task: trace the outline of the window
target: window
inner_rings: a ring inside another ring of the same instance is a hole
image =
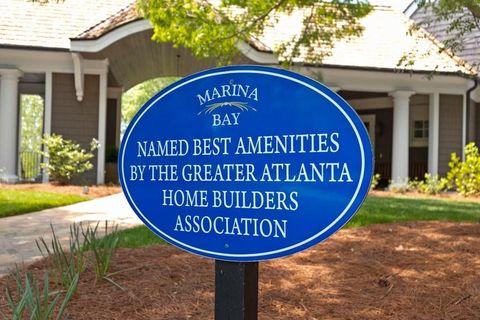
[[[427,120],[414,120],[412,125],[411,146],[416,147],[421,147],[428,146],[429,128],[429,121]]]
[[[414,137],[415,139],[428,138],[428,131],[429,121],[427,120],[421,120],[417,121],[414,121]]]

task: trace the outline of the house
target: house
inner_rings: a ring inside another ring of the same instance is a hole
[[[456,37],[455,41],[462,45],[455,52],[460,58],[477,69],[480,65],[480,28],[476,24],[471,31],[460,34],[457,32],[449,32],[448,28],[454,19],[471,17],[470,13],[465,11],[451,16],[449,20],[436,20],[430,8],[418,8],[417,4],[414,0],[405,10],[405,14],[423,28],[425,29],[437,39],[441,41],[447,41],[453,37]],[[467,140],[470,142],[476,142],[477,146],[480,142],[480,132],[478,127],[480,123],[480,112],[478,111],[480,98],[480,86],[476,86],[475,89],[471,90],[467,99]]]
[[[18,132],[22,125],[18,120],[18,98],[19,94],[36,93],[44,98],[43,132],[61,134],[86,146],[92,138],[97,138],[101,144],[94,160],[95,168],[83,178],[99,184],[105,183],[105,147],[109,145],[120,146],[120,106],[122,92],[143,81],[160,76],[184,76],[216,65],[215,59],[196,60],[186,48],[175,48],[169,43],[151,42],[152,30],[150,23],[137,15],[132,0],[98,1],[94,0],[35,3],[19,0],[3,0],[0,4],[0,163],[3,181],[14,182],[22,175],[19,161]],[[384,179],[399,182],[410,176],[422,177],[425,172],[444,174],[448,171],[448,164],[452,151],[462,155],[463,146],[469,141],[477,141],[480,136],[480,117],[474,115],[475,104],[469,101],[476,96],[472,91],[475,83],[476,71],[461,59],[445,51],[439,52],[440,42],[422,30],[407,34],[411,21],[402,13],[385,6],[378,6],[361,22],[365,29],[360,37],[339,41],[320,66],[306,64],[304,55],[296,59],[293,70],[318,79],[347,100],[361,116],[370,134],[376,158],[375,171],[381,174]],[[262,36],[250,43],[239,43],[240,54],[235,58],[234,64],[257,64],[278,66],[280,58],[272,54],[272,50],[279,42],[297,32],[301,26],[301,16],[295,13],[289,16],[283,16],[276,25],[267,28]],[[397,64],[412,51],[419,53],[405,70]],[[43,181],[48,181],[48,175],[43,173]]]

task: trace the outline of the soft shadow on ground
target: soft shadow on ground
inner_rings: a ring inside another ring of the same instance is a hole
[[[324,243],[291,257],[260,263],[259,319],[478,319],[480,314],[480,224],[437,222],[421,222],[386,225],[375,225],[363,228],[342,230]],[[171,246],[160,245],[138,249],[121,249],[116,256],[113,271],[126,270],[112,277],[124,290],[104,281],[95,281],[92,270],[84,274],[77,292],[69,308],[69,313],[76,319],[213,319],[214,297],[214,261],[183,252]],[[31,269],[40,275],[44,272],[45,260],[32,265]],[[0,305],[5,303],[0,298]]]

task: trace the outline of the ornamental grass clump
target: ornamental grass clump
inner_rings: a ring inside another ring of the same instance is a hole
[[[105,278],[108,281],[108,272],[112,261],[113,255],[118,246],[120,238],[118,231],[118,227],[114,225],[115,226],[109,228],[107,220],[105,221],[103,237],[99,237],[98,231],[99,223],[93,228],[88,227],[84,234],[85,243],[90,251],[91,249],[95,272],[97,279]]]
[[[3,320],[11,319],[16,320],[26,319],[37,320],[62,319],[68,305],[77,288],[79,277],[78,273],[75,276],[68,289],[60,291],[56,290],[52,291],[50,285],[48,273],[44,273],[43,286],[42,290],[31,272],[26,273],[22,282],[22,275],[17,268],[14,274],[15,284],[15,290],[13,293],[8,284],[5,289],[5,295],[10,315],[9,317],[0,310],[0,315]]]
[[[66,251],[63,247],[52,225],[50,225],[52,233],[52,239],[49,246],[47,239],[46,241],[43,237],[36,241],[37,247],[43,256],[51,258],[50,265],[56,282],[60,284],[66,289],[70,287],[76,276],[84,271],[86,264],[85,256],[86,246],[81,238],[80,230],[81,226],[75,224],[70,227],[70,251]]]
[[[473,143],[468,143],[465,148],[465,160],[462,162],[456,153],[452,153],[450,162],[449,163],[450,170],[447,175],[448,184],[450,188],[454,188],[461,194],[465,196],[476,196],[480,195],[480,155],[478,147]]]
[[[111,282],[107,277],[111,264],[113,255],[118,246],[120,238],[117,225],[109,226],[106,220],[103,232],[100,236],[99,222],[92,228],[89,224],[85,229],[82,224],[73,224],[70,226],[69,243],[69,251],[64,249],[52,225],[51,224],[52,240],[49,242],[42,237],[36,241],[37,246],[41,253],[46,257],[51,257],[50,265],[54,275],[55,281],[60,284],[66,289],[70,286],[76,274],[81,274],[86,270],[88,262],[93,265],[97,279],[103,278]]]

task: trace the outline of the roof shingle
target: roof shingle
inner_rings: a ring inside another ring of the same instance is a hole
[[[51,1],[45,4],[23,0],[0,0],[0,46],[15,46],[38,47],[50,49],[64,49],[68,50],[70,47],[70,42],[69,38],[76,36],[87,29],[112,15],[133,2],[133,0],[110,0],[106,1],[92,0],[79,0]]]
[[[108,1],[88,0],[79,1],[73,0],[66,0],[60,3],[52,2],[43,5],[22,0],[2,0],[0,7],[0,45],[21,46],[31,46],[70,49],[70,41],[96,39],[114,29],[133,21],[141,19],[136,12],[133,0],[112,0]],[[409,32],[412,21],[400,12],[387,7],[377,6],[369,15],[360,20],[364,30],[361,36],[338,40],[331,51],[323,60],[323,64],[332,66],[395,70],[402,69],[398,62],[403,58],[414,52],[412,63],[406,68],[415,71],[476,74],[473,68],[447,50],[439,50],[443,45],[421,29],[413,32]],[[295,9],[290,15],[282,14],[276,23],[268,26],[262,35],[249,43],[258,50],[268,52],[301,31],[304,12]],[[308,61],[307,50],[302,50],[301,55],[293,61],[303,63]],[[317,50],[323,50],[320,46]]]

